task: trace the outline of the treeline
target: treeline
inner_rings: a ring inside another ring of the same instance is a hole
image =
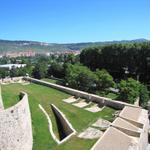
[[[105,69],[116,79],[123,79],[125,76],[134,78],[147,83],[150,81],[150,42],[145,42],[147,43],[143,43],[123,44],[115,44],[102,47],[90,47],[83,50],[80,55],[80,62],[84,65],[88,67],[92,70],[101,69]]]
[[[38,62],[33,66],[28,66],[24,68],[20,68],[16,69],[14,68],[8,72],[11,78],[12,77],[29,74],[31,76],[38,79],[55,77],[63,79],[58,81],[58,84],[60,84],[76,89],[88,92],[97,94],[101,96],[106,96],[106,97],[111,94],[115,94],[115,99],[130,103],[134,103],[139,96],[139,101],[141,106],[145,107],[147,104],[149,100],[149,92],[146,86],[135,80],[131,78],[129,78],[126,80],[121,80],[120,82],[116,83],[111,75],[104,69],[100,70],[98,69],[95,71],[91,71],[89,68],[78,63],[74,64],[68,63],[63,63],[65,64],[53,62],[50,64],[48,66],[45,60],[41,61],[40,59],[40,63]],[[118,91],[119,92],[114,92],[110,89],[117,89]]]
[[[76,56],[72,54],[66,55],[53,55],[49,57],[41,56],[30,58],[24,58],[26,57],[18,58],[14,58],[10,59],[6,58],[1,59],[1,63],[15,63],[19,60],[28,65],[23,68],[12,68],[11,70],[5,69],[0,69],[0,77],[3,78],[7,76],[12,77],[24,75],[28,75],[38,79],[55,77],[60,78],[59,83],[60,84],[77,89],[97,94],[102,96],[106,96],[112,98],[116,99],[130,103],[134,103],[139,96],[140,100],[140,105],[144,107],[146,106],[149,100],[149,92],[145,83],[148,84],[150,80],[150,43],[144,43],[140,44],[117,44],[101,47],[92,47],[84,49],[81,54]],[[137,81],[138,78],[141,82]]]

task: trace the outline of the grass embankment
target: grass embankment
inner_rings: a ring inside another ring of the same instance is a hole
[[[104,118],[108,120],[112,120],[112,114],[116,111],[114,110],[106,107],[103,111],[96,113],[92,113],[80,108],[78,108],[69,104],[63,102],[62,99],[68,98],[70,95],[67,94],[57,90],[43,86],[34,84],[26,85],[24,86],[20,84],[11,84],[9,85],[2,85],[2,95],[4,103],[5,108],[9,107],[13,105],[19,101],[19,97],[18,96],[20,91],[23,91],[27,93],[29,97],[29,101],[32,118],[33,138],[34,138],[33,145],[33,150],[78,150],[89,150],[96,141],[97,140],[86,140],[78,138],[76,135],[71,137],[68,141],[60,145],[57,145],[50,135],[48,128],[48,124],[47,120],[45,116],[39,108],[37,104],[41,104],[47,112],[52,119],[53,124],[55,133],[59,133],[57,131],[55,119],[51,111],[50,106],[51,103],[55,104],[66,116],[73,126],[77,132],[80,132],[85,129],[98,119],[100,117]]]
[[[118,99],[118,94],[112,93],[110,93],[106,95],[106,97],[111,99],[116,100]]]
[[[41,79],[44,81],[46,81],[52,83],[53,83],[57,84],[58,80],[46,78]]]
[[[118,94],[116,94],[111,92],[105,95],[100,94],[102,93],[97,93],[98,95],[104,97],[102,96],[115,100],[119,99],[118,98]],[[51,79],[47,78],[44,78],[41,80],[46,81],[52,83],[58,84],[58,80]]]

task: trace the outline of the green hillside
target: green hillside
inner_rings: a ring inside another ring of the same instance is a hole
[[[138,40],[124,41],[116,41],[100,42],[95,42],[79,43],[58,44],[56,43],[47,43],[32,41],[14,41],[4,40],[0,40],[0,52],[15,51],[25,51],[30,50],[38,52],[51,51],[57,51],[74,50],[80,50],[87,47],[91,46],[95,46],[106,45],[116,43],[127,43],[140,42],[144,42],[149,40],[143,39],[136,39]]]

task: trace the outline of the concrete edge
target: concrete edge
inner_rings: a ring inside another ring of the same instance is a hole
[[[137,106],[123,102],[115,100],[110,99],[105,97],[103,97],[93,94],[82,91],[81,91],[67,87],[60,85],[48,82],[42,80],[34,79],[36,78],[27,77],[23,77],[23,79],[34,83],[36,84],[40,84],[44,86],[46,86],[57,89],[58,90],[68,93],[75,96],[81,97],[86,99],[90,99],[88,100],[99,103],[102,103],[107,106],[113,107],[117,109],[122,109],[125,107],[123,106],[137,107]]]
[[[32,124],[31,113],[29,105],[28,97],[27,93],[26,93],[22,91],[18,94],[21,95],[21,98],[19,102],[12,106],[6,109],[1,110],[4,112],[2,113],[4,113],[11,110],[16,108],[17,107],[21,106],[23,102],[26,102],[27,104],[27,108],[26,108],[28,112],[29,116],[30,124],[29,125],[31,130],[30,131],[30,135],[32,139],[31,140],[32,145],[31,146],[33,149],[33,135]],[[1,98],[1,94],[0,92],[0,96]]]
[[[120,116],[119,117],[129,122],[135,126],[139,128],[143,129],[144,124],[129,118],[124,117]]]
[[[62,117],[66,122],[69,127],[72,131],[72,133],[70,134],[62,140],[61,139],[60,144],[68,140],[71,136],[76,134],[76,130],[74,129],[72,125],[68,120],[64,114],[53,104],[50,105],[59,112]]]
[[[102,136],[103,137],[100,137],[92,147],[90,150],[94,150],[97,146],[98,143],[103,139],[107,132],[109,132],[109,129],[112,128],[113,128],[127,137],[129,137],[132,141],[132,137],[131,139],[128,135],[116,128],[111,126],[112,127],[110,127],[106,130]]]
[[[112,124],[111,125],[111,126],[121,131],[130,136],[138,137],[139,138],[141,134],[141,131],[140,130],[138,131],[130,129],[124,128],[126,127],[122,127]]]
[[[33,147],[33,135],[32,124],[32,120],[30,108],[29,103],[28,94],[26,92],[22,91],[20,93],[22,96],[21,101],[24,100],[28,101],[27,102],[28,108],[29,118],[30,116],[29,120],[30,118],[30,128],[31,126],[30,130],[31,128],[31,132],[32,140],[31,138],[32,142],[32,149]],[[28,99],[25,98],[26,96],[27,98]]]
[[[1,86],[0,87],[0,110],[4,110],[4,106],[2,97]]]
[[[68,136],[61,141],[57,138],[53,131],[53,127],[52,122],[48,114],[44,108],[43,109],[42,105],[39,104],[39,107],[45,115],[48,121],[49,127],[49,131],[53,139],[57,144],[61,144],[66,141],[73,135],[77,132],[72,128],[70,129],[73,129],[73,132]],[[58,110],[54,105],[53,106]],[[69,123],[71,126],[71,127],[73,126]]]
[[[94,144],[90,150],[94,150],[95,149],[97,145],[100,141],[105,135],[108,131],[110,129],[108,128],[104,133],[96,142],[95,144],[94,142]]]
[[[53,131],[53,128],[51,120],[48,114],[44,108],[43,109],[42,105],[39,104],[39,107],[42,111],[46,117],[49,125],[49,131],[54,141],[58,144],[60,144],[60,142],[55,135]]]

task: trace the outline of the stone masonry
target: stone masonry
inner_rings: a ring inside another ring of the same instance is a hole
[[[0,150],[31,150],[32,148],[33,140],[32,133],[31,116],[28,101],[28,97],[26,93],[22,93],[22,99],[15,105],[7,109],[1,109],[0,112]]]

